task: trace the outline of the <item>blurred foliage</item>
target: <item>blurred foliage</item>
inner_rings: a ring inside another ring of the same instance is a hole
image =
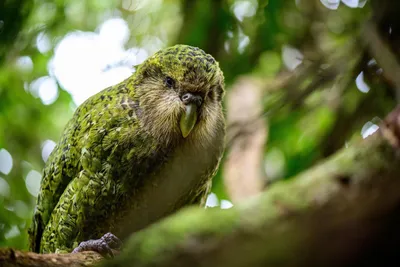
[[[369,55],[360,48],[359,36],[360,24],[369,18],[372,9],[368,1],[272,0],[163,0],[123,0],[119,1],[89,0],[52,1],[46,0],[7,0],[0,3],[0,245],[27,249],[27,228],[30,223],[41,171],[50,149],[58,139],[62,129],[78,104],[74,102],[74,88],[61,80],[54,58],[61,52],[60,43],[72,33],[83,33],[94,39],[101,30],[100,25],[113,18],[122,18],[129,27],[128,39],[121,40],[124,53],[131,51],[132,61],[124,58],[108,60],[108,52],[115,51],[107,47],[99,57],[107,67],[102,70],[105,74],[124,66],[131,68],[131,62],[140,63],[139,54],[149,55],[163,47],[177,43],[183,43],[200,47],[217,58],[225,74],[228,93],[231,86],[239,76],[246,75],[262,80],[265,84],[265,116],[268,120],[269,136],[265,152],[265,172],[269,182],[278,179],[292,176],[309,167],[319,160],[330,155],[353,140],[359,139],[379,121],[394,105],[394,93],[381,78],[379,71]],[[213,192],[221,199],[229,199],[224,190],[222,172],[219,171],[214,183]],[[67,51],[72,56],[83,47],[75,44]],[[49,92],[44,83],[56,83],[56,91]],[[272,89],[268,86],[273,81],[281,81],[279,88]],[[101,74],[86,81],[88,85],[97,82]],[[77,61],[70,64],[71,71],[84,62]],[[67,78],[81,82],[81,77],[72,77]],[[53,99],[48,98],[49,93],[53,95]]]

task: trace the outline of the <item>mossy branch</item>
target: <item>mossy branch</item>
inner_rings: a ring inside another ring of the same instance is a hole
[[[349,261],[349,255],[366,249],[358,241],[374,237],[377,227],[384,225],[386,216],[395,214],[400,203],[400,153],[400,106],[388,116],[377,132],[366,139],[343,149],[325,161],[292,179],[276,183],[265,192],[229,210],[188,208],[133,235],[126,243],[121,255],[111,260],[102,261],[102,266],[231,266],[338,266]],[[0,266],[40,266],[60,266],[56,259],[81,256],[82,258],[69,266],[91,266],[95,261],[89,259],[98,254],[90,253],[59,255],[41,255],[14,251],[6,255],[7,249],[0,251]]]
[[[121,256],[110,262],[106,262],[104,266],[124,266],[128,263],[135,266],[262,266],[337,266],[346,261],[349,251],[362,250],[362,246],[356,246],[359,239],[371,237],[374,228],[384,223],[383,216],[394,212],[400,201],[400,156],[398,152],[400,141],[400,106],[389,115],[385,122],[376,133],[359,143],[343,149],[325,161],[292,179],[275,184],[259,196],[241,205],[226,211],[215,209],[204,211],[194,208],[184,210],[132,236],[128,242]],[[378,218],[372,226],[371,218]]]

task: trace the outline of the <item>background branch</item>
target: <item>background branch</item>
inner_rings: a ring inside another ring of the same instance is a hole
[[[223,170],[224,170],[225,186],[231,200],[235,203],[257,194],[263,190],[265,181],[266,180],[262,172],[263,166],[263,157],[267,140],[267,124],[265,119],[259,115],[263,109],[262,101],[263,93],[263,87],[260,81],[244,77],[236,82],[226,100],[228,112],[227,115],[227,124],[239,126],[240,127],[230,127],[228,133],[227,139],[230,140],[236,135],[238,139],[231,143],[228,149]],[[251,125],[248,124],[252,121]]]
[[[392,52],[390,46],[381,38],[376,25],[370,20],[366,22],[362,31],[362,35],[369,50],[372,55],[383,70],[383,75],[386,79],[390,81],[396,89],[396,97],[398,102],[400,102],[400,74],[400,67],[398,63],[396,55]]]

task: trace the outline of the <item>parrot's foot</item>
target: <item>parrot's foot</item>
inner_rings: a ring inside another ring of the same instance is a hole
[[[93,251],[97,252],[103,256],[106,257],[111,256],[109,257],[113,257],[115,256],[115,252],[119,252],[120,249],[122,245],[122,243],[116,236],[111,233],[106,233],[99,239],[93,240],[89,240],[81,242],[78,247],[77,247],[71,252],[74,253],[86,251]]]

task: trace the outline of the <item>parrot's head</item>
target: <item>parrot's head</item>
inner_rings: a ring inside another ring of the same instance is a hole
[[[139,98],[140,106],[143,110],[144,123],[156,137],[171,140],[181,140],[188,139],[201,142],[218,134],[224,130],[224,121],[221,101],[224,94],[224,76],[216,60],[199,48],[186,45],[176,45],[159,51],[142,63],[137,69],[135,83],[135,90]]]

